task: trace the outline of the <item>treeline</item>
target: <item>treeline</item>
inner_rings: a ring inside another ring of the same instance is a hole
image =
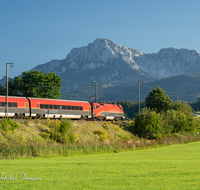
[[[130,101],[126,100],[128,101],[120,101],[116,103],[122,105],[125,115],[126,119],[132,119],[137,115],[138,111],[138,102],[134,102]],[[141,102],[140,103],[140,109],[144,109],[142,108],[146,107],[145,102],[143,101]]]
[[[193,110],[196,111],[200,111],[200,101],[193,103],[189,103]]]

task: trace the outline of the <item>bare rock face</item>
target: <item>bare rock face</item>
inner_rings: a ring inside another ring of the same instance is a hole
[[[55,72],[62,77],[62,92],[68,92],[79,88],[92,82],[97,82],[103,86],[108,85],[115,85],[132,82],[136,82],[139,80],[149,80],[147,81],[155,80],[159,77],[168,77],[182,74],[186,74],[200,72],[200,54],[196,50],[180,49],[171,48],[161,49],[158,53],[145,54],[135,49],[116,44],[109,40],[100,38],[95,40],[94,42],[82,47],[72,49],[65,59],[61,60],[52,60],[44,64],[37,66],[31,70],[39,70],[45,72]]]

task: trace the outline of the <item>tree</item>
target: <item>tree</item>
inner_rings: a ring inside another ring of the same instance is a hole
[[[147,107],[151,109],[154,109],[157,113],[160,112],[164,111],[165,113],[168,110],[172,109],[173,105],[173,101],[165,94],[165,91],[158,86],[156,87],[158,88],[153,88],[153,91],[149,92],[148,96],[146,98],[145,102]]]
[[[192,115],[193,111],[191,106],[188,102],[182,101],[178,101],[174,103],[173,108],[174,110],[183,112],[185,115]]]
[[[56,99],[60,98],[61,94],[60,93],[61,84],[61,80],[60,76],[56,76],[56,73],[45,73],[45,74],[41,71],[26,71],[22,73],[22,76],[15,77],[13,80],[9,80],[9,95],[18,96],[32,97],[41,98],[45,98]]]

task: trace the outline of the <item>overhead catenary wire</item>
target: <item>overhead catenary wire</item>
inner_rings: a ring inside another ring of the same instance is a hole
[[[70,80],[62,79],[62,81],[67,81],[75,83],[85,84],[89,84],[88,85],[87,87],[89,87],[91,84],[91,82],[76,81]],[[124,85],[124,84],[122,85],[127,87],[122,89],[119,91],[123,91],[127,89],[127,88],[133,86],[131,85]],[[147,84],[143,84],[141,85],[147,87],[151,89],[155,88],[156,87],[145,85]],[[100,86],[104,84],[104,85],[108,84],[105,82],[98,82],[98,86]],[[165,92],[173,94],[174,92],[165,91]],[[38,87],[43,87],[43,85],[35,85]],[[30,85],[28,84],[34,85],[31,83],[25,83],[23,84]],[[62,88],[66,88],[68,87],[63,87],[62,85]],[[115,85],[111,85],[114,86],[112,87],[117,86]],[[49,87],[47,85],[44,86]],[[117,85],[118,86],[119,86],[121,85]]]

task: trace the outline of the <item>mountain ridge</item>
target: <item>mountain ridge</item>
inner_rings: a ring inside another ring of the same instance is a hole
[[[116,44],[110,40],[103,38],[97,38],[93,43],[89,43],[87,46],[83,46],[78,48],[73,48],[70,52],[65,59],[59,60],[52,60],[44,64],[39,65],[33,68],[33,70],[46,65],[47,64],[52,63],[55,69],[56,65],[60,66],[59,62],[63,66],[58,73],[65,73],[67,66],[72,69],[94,69],[100,67],[104,67],[108,65],[108,60],[117,59],[121,59],[126,62],[126,64],[133,68],[131,69],[139,70],[146,73],[150,76],[155,77],[167,77],[176,75],[180,74],[184,74],[196,72],[196,68],[200,71],[200,54],[195,50],[190,50],[186,48],[177,49],[175,48],[162,48],[156,53],[145,54],[140,51],[133,48],[124,46],[125,45]],[[83,67],[80,65],[83,64]],[[174,70],[179,69],[176,71]]]
[[[56,72],[56,74],[61,76],[62,80],[62,85],[61,92],[64,96],[75,90],[87,88],[93,82],[98,82],[100,88],[104,88],[107,86],[117,86],[123,84],[127,84],[136,83],[140,80],[151,81],[155,81],[161,78],[165,78],[178,75],[195,73],[200,72],[200,54],[195,50],[191,50],[184,48],[179,49],[173,48],[162,48],[156,53],[151,53],[147,54],[131,47],[127,47],[121,44],[117,44],[108,39],[102,38],[98,38],[86,46],[74,48],[69,52],[65,58],[60,60],[54,59],[46,63],[38,65],[31,70],[39,70],[45,73],[50,72]]]

